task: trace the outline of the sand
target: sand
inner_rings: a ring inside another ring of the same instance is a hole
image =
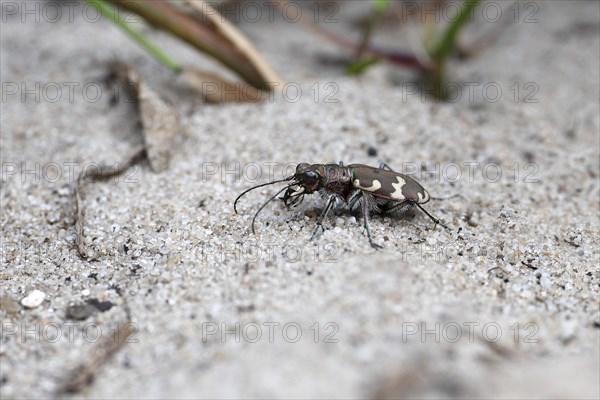
[[[239,26],[289,84],[287,93],[260,104],[207,105],[110,23],[86,17],[82,1],[55,22],[24,13],[22,2],[10,16],[3,1],[2,40],[1,185],[2,266],[0,272],[2,335],[0,382],[2,399],[69,397],[64,391],[74,372],[93,371],[94,381],[74,394],[79,398],[361,398],[372,397],[599,398],[599,313],[599,178],[600,18],[598,2],[540,2],[503,26],[480,19],[464,40],[469,44],[482,32],[502,32],[494,43],[467,61],[453,61],[448,69],[461,94],[446,104],[419,95],[410,71],[380,63],[358,79],[344,75],[343,50],[280,18],[241,21]],[[324,220],[325,232],[312,242],[308,241],[324,201],[316,194],[289,211],[279,201],[269,204],[256,219],[257,236],[250,232],[250,221],[261,204],[281,186],[258,189],[240,200],[238,214],[232,210],[236,195],[256,184],[280,178],[298,163],[340,162],[377,165],[382,161],[416,178],[433,196],[454,198],[427,203],[427,210],[451,227],[447,232],[418,212],[399,218],[373,216],[370,229],[379,252],[370,247],[360,217],[340,210]],[[80,170],[122,162],[142,140],[123,96],[110,104],[115,91],[103,85],[108,63],[115,60],[135,65],[146,82],[176,109],[181,127],[168,170],[155,174],[145,161],[118,177],[86,186],[84,243],[98,258],[83,260],[76,248],[74,187]],[[164,34],[141,25],[142,31],[184,64],[218,71],[220,66]],[[362,2],[341,5],[337,22],[326,27],[354,36],[352,22],[366,10]],[[373,39],[383,46],[408,49],[412,44],[400,30],[386,25]],[[29,297],[37,289],[45,294],[39,305]],[[498,3],[508,14],[510,3]],[[133,332],[123,344],[123,332]]]

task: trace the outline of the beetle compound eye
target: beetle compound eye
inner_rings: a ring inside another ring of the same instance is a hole
[[[318,174],[314,171],[308,171],[303,174],[303,183],[309,185],[313,185],[317,183],[318,179]]]

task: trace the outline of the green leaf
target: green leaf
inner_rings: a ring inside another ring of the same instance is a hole
[[[431,52],[433,57],[441,57],[443,58],[450,54],[454,48],[457,35],[461,29],[468,21],[473,11],[478,4],[480,0],[465,0],[464,4],[458,16],[448,27],[446,31],[436,46],[434,46]]]
[[[347,75],[354,76],[359,75],[363,73],[371,66],[379,62],[381,60],[378,58],[364,58],[366,59],[361,59],[349,65],[346,71]]]
[[[374,6],[376,11],[379,12],[383,12],[389,5],[390,0],[375,0],[375,4]]]

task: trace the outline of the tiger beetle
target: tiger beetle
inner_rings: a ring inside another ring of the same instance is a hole
[[[253,217],[251,227],[255,234],[254,224],[258,214],[273,200],[285,190],[284,196],[280,198],[287,207],[301,203],[305,194],[311,194],[317,191],[328,199],[324,210],[319,216],[314,230],[310,240],[315,238],[320,228],[324,230],[322,223],[328,213],[336,203],[341,203],[351,210],[361,208],[364,225],[371,246],[376,249],[383,247],[372,242],[369,224],[369,212],[373,211],[381,214],[402,213],[416,206],[421,210],[437,225],[449,228],[423,208],[422,204],[427,203],[431,198],[428,192],[416,181],[408,176],[394,171],[385,163],[381,163],[378,168],[360,164],[343,165],[342,161],[338,164],[315,164],[301,163],[297,165],[295,173],[289,177],[255,186],[241,193],[234,202],[234,210],[237,214],[237,202],[247,193],[258,188],[278,183],[288,182],[288,184],[268,199],[258,210]]]

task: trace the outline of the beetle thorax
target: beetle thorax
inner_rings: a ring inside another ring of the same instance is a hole
[[[345,199],[347,199],[353,190],[351,182],[351,175],[348,168],[337,164],[327,164],[322,166],[324,174],[323,189],[330,193],[335,194]]]

